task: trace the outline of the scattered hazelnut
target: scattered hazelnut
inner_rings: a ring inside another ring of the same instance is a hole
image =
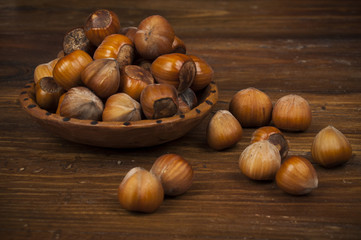
[[[280,167],[276,175],[276,182],[279,188],[288,193],[294,195],[302,195],[310,193],[314,189],[318,187],[318,181],[317,174],[314,168],[310,162],[306,159],[302,157],[296,156],[292,156],[284,161]]]
[[[251,143],[252,143],[263,140],[267,140],[271,143],[273,144],[279,149],[280,153],[282,159],[285,159],[287,156],[289,148],[288,142],[280,130],[274,127],[270,126],[266,126],[259,128],[253,132],[251,139]]]
[[[352,154],[352,148],[349,142],[342,132],[341,132],[332,126],[328,126],[323,129],[318,133],[314,139],[311,150],[313,160],[323,166],[328,168],[340,165],[346,162],[351,158]]]
[[[255,88],[252,87],[238,91],[234,96],[233,96],[230,103],[229,110],[238,120],[241,123],[242,127],[258,127],[267,125],[271,121],[272,103],[268,95],[261,91]]]
[[[163,201],[164,193],[162,185],[158,177],[156,177],[153,173],[141,168],[137,167],[130,170],[126,175],[120,184],[118,190],[118,199],[122,207],[123,208],[129,211],[136,211],[140,212],[151,213],[157,210]]]
[[[157,159],[152,166],[150,171],[159,178],[162,184],[165,194],[171,196],[175,196],[180,195],[184,193],[191,187],[193,180],[193,170],[191,165],[184,158],[179,155],[175,154],[164,154]]]
[[[212,148],[216,150],[222,150],[226,148],[230,147],[234,145],[241,139],[243,130],[239,122],[229,111],[225,110],[218,110],[214,116],[210,120],[207,127],[206,132],[206,136],[208,145]]]
[[[281,157],[277,148],[277,147],[266,140],[262,140],[251,144],[244,150],[240,156],[239,161],[239,166],[243,174],[250,178],[254,180],[273,180],[281,164]]]
[[[283,130],[290,131],[304,131],[308,129],[311,124],[312,119],[310,106],[306,100],[300,96],[294,94],[290,94],[282,97],[275,103],[274,108],[272,114],[272,119],[276,127],[277,127]]]

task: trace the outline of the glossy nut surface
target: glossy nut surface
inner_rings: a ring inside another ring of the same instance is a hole
[[[88,18],[86,20],[84,27],[85,33],[87,37],[91,42],[93,45],[97,46],[103,41],[106,36],[113,34],[118,33],[120,29],[120,23],[117,15],[112,11],[104,9],[100,9],[90,14]]]
[[[232,98],[229,107],[229,111],[236,117],[243,127],[259,127],[267,125],[271,119],[272,107],[272,103],[268,95],[261,91],[255,88],[252,87],[238,91]]]
[[[40,79],[38,83],[35,85],[36,101],[38,105],[42,108],[52,112],[53,111],[57,108],[60,96],[64,93],[64,89],[57,84],[52,77],[45,77],[41,79]]]
[[[157,210],[163,201],[164,193],[162,185],[159,179],[154,174],[141,168],[137,167],[130,170],[126,175],[120,184],[118,188],[118,199],[121,207],[129,211],[136,211],[140,212],[151,213]]]
[[[57,83],[59,85],[65,89],[65,90],[69,90],[70,88],[83,85],[81,78],[81,73],[89,63],[94,60],[85,52],[81,50],[76,50],[71,53],[61,58],[54,67],[53,74],[54,79]]]
[[[102,120],[105,121],[136,121],[141,120],[141,107],[139,103],[135,100],[125,93],[118,93],[113,95],[108,98],[105,104],[104,110],[102,114]]]
[[[179,91],[177,92],[182,92],[191,86],[196,75],[196,66],[192,58],[186,55],[178,53],[174,53],[170,54],[167,54],[160,56],[155,60],[153,62],[151,66],[151,71],[157,83],[164,83],[169,84],[175,87]]]
[[[94,54],[93,58],[96,59],[109,58],[113,58],[117,60],[120,68],[129,65],[133,62],[134,56],[134,45],[132,41],[127,37],[123,35],[119,34],[112,34],[108,36],[107,36],[94,52]]]
[[[190,88],[195,91],[198,91],[204,88],[212,81],[214,74],[214,72],[211,66],[203,59],[197,56],[193,55],[189,55],[193,60],[196,66],[196,75],[192,84]]]
[[[53,77],[53,69],[56,64],[60,58],[57,58],[47,63],[44,63],[37,66],[34,71],[34,80],[35,84],[37,84],[39,80],[45,77]]]
[[[143,68],[139,66],[135,65],[127,65],[121,70],[120,79],[120,84],[119,91],[122,92],[126,93],[134,99],[138,101],[140,101],[140,97],[141,93],[147,85],[152,84],[154,83],[154,79],[151,73]]]
[[[352,149],[351,145],[348,140],[344,135],[344,134],[334,127],[332,126],[327,126],[318,133],[314,139],[311,150],[313,160],[321,165],[325,167],[334,167],[340,165],[349,161],[352,156]]]
[[[251,137],[251,143],[257,142],[258,141],[267,140],[271,142],[273,144],[279,149],[280,153],[282,159],[285,159],[287,156],[289,148],[288,142],[280,130],[272,126],[265,126],[260,128],[259,128],[254,131]]]
[[[241,126],[237,119],[227,110],[218,110],[215,115],[211,118],[209,122],[206,130],[206,134],[207,144],[212,148],[216,150],[222,150],[226,148],[230,147],[234,145],[241,139],[243,131]]]
[[[193,180],[193,170],[191,165],[184,158],[179,155],[175,154],[164,154],[157,159],[152,166],[151,171],[154,175],[158,176],[162,184],[165,194],[171,196],[175,196],[180,195],[184,193],[191,187]]]
[[[272,114],[272,119],[276,127],[277,127],[283,130],[290,131],[305,131],[310,127],[312,119],[311,109],[308,102],[303,97],[294,94],[290,94],[282,97],[275,103],[274,108]]]
[[[146,86],[142,92],[140,97],[140,101],[144,115],[149,119],[156,119],[169,117],[174,115],[178,112],[179,104],[178,99],[178,95],[176,90],[173,86],[166,84],[151,84]]]
[[[286,192],[290,194],[297,195],[302,195],[310,193],[313,189],[317,188],[318,184],[318,179],[316,171],[310,162],[306,159],[302,157],[296,156],[292,156],[284,161],[281,166],[277,173],[276,178],[276,182],[279,188]]]

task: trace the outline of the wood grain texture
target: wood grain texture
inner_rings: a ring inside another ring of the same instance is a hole
[[[361,2],[348,0],[286,1],[277,0],[233,1],[163,1],[71,1],[9,1],[0,2],[0,216],[0,239],[359,239],[361,235],[361,39]],[[238,90],[249,87],[256,87],[267,93],[274,103],[278,98],[290,93],[299,94],[308,100],[312,109],[313,119],[311,127],[304,133],[284,133],[290,143],[290,155],[302,155],[311,161],[310,151],[313,138],[323,127],[332,124],[346,135],[353,147],[353,158],[346,164],[333,169],[326,169],[314,163],[319,179],[319,187],[307,196],[296,197],[285,194],[272,182],[257,182],[247,179],[238,168],[238,156],[249,143],[253,129],[244,129],[243,139],[234,147],[217,153],[206,145],[205,130],[210,116],[192,131],[180,139],[155,147],[125,150],[93,147],[69,142],[51,134],[34,122],[21,108],[17,100],[22,87],[32,79],[35,67],[54,58],[60,49],[64,34],[72,28],[83,25],[87,16],[97,8],[108,8],[117,13],[123,26],[135,26],[144,18],[153,14],[161,14],[169,20],[178,36],[186,42],[188,52],[202,57],[213,67],[219,92],[219,100],[213,112],[228,108],[229,101]],[[195,182],[185,195],[165,199],[159,210],[152,214],[131,213],[121,209],[117,199],[117,187],[129,169],[139,166],[149,169],[156,158],[165,153],[179,153],[193,165]]]

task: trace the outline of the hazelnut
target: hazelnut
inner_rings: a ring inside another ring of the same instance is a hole
[[[138,30],[135,35],[134,39],[134,43],[138,52],[142,58],[147,59],[154,59],[161,55],[171,53],[173,50],[172,46],[174,39],[175,35],[174,31],[172,27],[169,23],[164,17],[157,15],[152,15],[142,20],[138,27]]]
[[[226,148],[230,147],[234,145],[241,139],[243,130],[240,124],[237,120],[229,111],[225,110],[219,110],[211,119],[207,127],[206,134],[207,142],[210,147],[216,150],[222,150]]]
[[[340,165],[346,162],[351,158],[352,154],[352,148],[349,142],[342,132],[341,132],[332,126],[328,126],[323,129],[318,133],[314,139],[311,150],[313,160],[323,166],[328,168]]]
[[[209,85],[213,78],[214,72],[212,68],[206,61],[199,57],[194,55],[189,55],[192,59],[194,62],[196,66],[196,75],[191,86],[190,87],[192,90],[196,92],[203,89]]]
[[[124,66],[129,65],[133,62],[134,56],[134,45],[132,41],[127,37],[123,35],[119,34],[112,34],[108,36],[107,36],[98,47],[94,53],[93,59],[97,59],[108,58],[112,58],[116,59],[119,64],[119,68],[123,68]]]
[[[310,193],[314,189],[318,187],[318,181],[317,174],[314,168],[310,162],[306,159],[302,157],[296,156],[292,156],[284,161],[280,167],[276,175],[276,182],[279,188],[288,193],[294,195],[302,195]]]
[[[251,87],[237,92],[232,98],[230,103],[229,110],[232,114],[236,117],[243,127],[258,127],[267,125],[271,121],[272,103],[268,95],[261,91],[255,88]]]
[[[162,184],[165,194],[171,196],[175,196],[180,195],[184,193],[191,187],[193,179],[193,170],[191,165],[184,158],[179,155],[175,154],[164,154],[157,159],[152,166],[150,171],[159,178]]]
[[[283,130],[290,131],[304,131],[308,129],[311,124],[312,119],[310,106],[306,100],[300,96],[294,94],[290,94],[285,96],[281,98],[275,103],[274,108],[272,114],[272,119],[276,127],[277,127]]]
[[[275,145],[266,140],[262,140],[251,144],[244,150],[240,156],[239,161],[239,166],[243,174],[250,178],[254,180],[273,180],[281,164],[281,157],[278,150]]]
[[[92,120],[101,120],[103,109],[103,102],[91,91],[85,87],[75,87],[66,92],[62,100],[59,104],[60,104],[59,109],[59,114],[62,116],[72,118]]]
[[[45,77],[53,77],[53,71],[54,67],[60,58],[57,58],[47,63],[44,63],[37,66],[34,71],[34,80],[35,84],[37,84],[39,80]]]
[[[287,156],[289,148],[288,142],[280,130],[274,127],[270,126],[266,126],[259,128],[253,132],[251,139],[251,143],[252,143],[263,140],[267,140],[269,141],[273,144],[279,149],[280,153],[282,159],[285,159]]]
[[[140,101],[144,115],[149,119],[156,119],[161,118],[170,117],[174,115],[178,112],[179,103],[178,101],[178,97],[176,89],[172,86],[167,84],[149,84],[143,90],[140,97]]]
[[[42,108],[52,112],[53,111],[57,108],[59,99],[62,94],[64,93],[64,89],[57,84],[52,77],[45,77],[41,79],[40,79],[38,83],[35,85],[36,101],[38,105]]]
[[[65,34],[63,41],[63,50],[65,55],[69,54],[74,51],[77,50],[82,50],[86,52],[90,55],[94,55],[93,54],[95,50],[95,47],[89,40],[86,36],[85,32],[83,27],[78,27],[71,30]]]
[[[119,86],[120,82],[120,77],[119,64],[115,59],[107,58],[105,59],[99,59],[95,60],[88,64],[84,70],[82,71],[81,76],[82,81],[89,89],[93,90],[96,95],[101,98],[105,99],[114,94],[118,91]]]
[[[118,190],[118,199],[122,208],[123,208],[129,211],[136,211],[140,212],[151,213],[158,209],[163,201],[164,196],[164,192],[160,180],[153,173],[141,168],[137,167],[130,170],[126,175],[120,184]]]
[[[196,66],[192,58],[186,55],[178,53],[170,53],[172,54],[167,54],[160,56],[154,60],[151,66],[151,71],[157,83],[165,83],[169,84],[173,86],[180,92],[182,92],[191,86],[196,75]]]
[[[81,77],[81,73],[85,68],[93,59],[89,55],[89,54],[81,50],[76,50],[71,53],[63,57],[58,61],[54,67],[53,72],[53,76],[58,85],[62,86],[66,91],[73,87],[80,86],[82,85]]]
[[[141,93],[146,86],[154,83],[154,79],[151,73],[143,68],[139,66],[135,65],[127,65],[121,70],[119,91],[122,92],[126,93],[134,99],[138,101],[140,100],[140,97]]]
[[[108,98],[105,104],[104,110],[102,114],[102,120],[105,121],[136,121],[141,120],[141,107],[139,103],[135,100],[125,93],[118,93],[113,95]]]
[[[91,42],[93,45],[97,46],[103,41],[106,36],[113,34],[118,33],[120,29],[120,23],[118,18],[116,14],[112,11],[104,9],[100,9],[90,14],[85,23],[84,28],[85,33],[87,37]]]

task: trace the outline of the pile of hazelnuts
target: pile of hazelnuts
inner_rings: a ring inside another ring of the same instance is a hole
[[[255,88],[250,87],[239,91],[233,96],[229,105],[229,110],[218,110],[210,121],[207,128],[207,141],[209,146],[216,150],[221,150],[234,146],[242,137],[243,127],[254,127],[258,128],[253,132],[250,145],[244,149],[239,158],[239,167],[242,173],[253,180],[275,180],[279,188],[292,195],[301,195],[309,193],[318,186],[318,177],[315,169],[309,160],[300,156],[294,156],[288,157],[289,146],[284,134],[279,129],[290,132],[303,132],[310,127],[312,118],[311,109],[308,101],[299,95],[291,94],[282,97],[273,105],[269,96],[265,93]],[[327,126],[316,135],[312,145],[311,152],[313,161],[327,168],[338,166],[348,161],[352,155],[352,148],[346,137],[338,130],[332,126]],[[272,119],[274,126],[269,126]]]
[[[57,58],[47,63],[41,64],[36,67],[34,74],[36,101],[40,107],[51,112],[55,112],[63,117],[100,121],[136,121],[144,119],[154,119],[170,117],[177,114],[183,114],[189,111],[198,104],[197,93],[210,84],[214,72],[207,62],[197,56],[186,54],[186,47],[184,43],[175,33],[171,25],[164,17],[157,15],[150,16],[141,21],[137,27],[121,27],[118,17],[114,12],[104,9],[93,12],[86,20],[84,26],[75,28],[66,33],[63,42],[63,49],[59,53]]]

